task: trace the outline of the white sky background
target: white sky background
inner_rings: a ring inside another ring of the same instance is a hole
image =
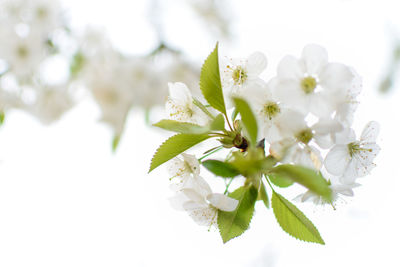
[[[334,211],[329,207],[315,207],[305,204],[297,204],[316,225],[325,241],[327,246],[315,245],[294,240],[280,229],[271,210],[266,210],[259,202],[249,232],[223,246],[218,232],[197,226],[186,213],[174,211],[166,199],[173,194],[168,189],[169,180],[164,168],[160,168],[150,175],[146,175],[152,154],[167,134],[145,126],[143,112],[133,110],[118,151],[114,156],[110,150],[111,131],[97,120],[100,114],[91,100],[86,100],[53,125],[46,127],[28,115],[18,112],[10,113],[0,133],[0,266],[212,266],[400,266],[399,252],[400,224],[398,191],[400,187],[398,166],[400,109],[400,88],[385,96],[378,94],[376,87],[386,65],[394,33],[400,32],[399,1],[314,0],[244,1],[234,0],[232,4],[234,26],[237,42],[233,47],[221,42],[221,48],[235,56],[246,56],[256,50],[264,51],[270,62],[264,77],[269,79],[275,73],[277,64],[285,54],[299,55],[303,46],[308,43],[317,43],[326,47],[332,60],[353,66],[364,79],[364,89],[356,116],[355,128],[358,134],[369,120],[378,120],[382,128],[379,143],[382,150],[376,161],[378,165],[371,175],[361,180],[362,187],[355,189],[355,198],[348,199]],[[92,23],[105,25],[116,46],[125,52],[138,54],[147,52],[156,45],[155,36],[146,20],[147,12],[145,1],[93,1],[69,0],[64,2],[70,9],[73,25],[78,26]],[[183,49],[194,60],[203,60],[218,40],[201,35],[198,22],[192,22],[190,14],[179,6],[182,1],[163,1],[169,12],[165,19],[168,40],[174,45]],[[162,116],[154,112],[153,119]]]

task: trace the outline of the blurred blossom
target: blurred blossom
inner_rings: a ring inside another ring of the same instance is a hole
[[[59,119],[62,114],[72,106],[71,96],[67,83],[58,85],[56,89],[45,83],[40,71],[43,64],[47,59],[55,54],[59,53],[56,42],[52,39],[58,31],[66,31],[64,19],[62,15],[63,11],[59,2],[51,0],[16,0],[0,2],[0,34],[3,40],[0,45],[0,57],[5,63],[6,67],[1,76],[1,86],[0,91],[3,96],[2,101],[7,102],[1,104],[1,111],[4,112],[9,109],[17,108],[28,112],[39,119],[43,123],[47,124]]]
[[[199,64],[188,61],[184,53],[169,46],[164,40],[163,31],[164,24],[160,20],[164,11],[158,1],[151,2],[153,7],[148,18],[158,35],[159,45],[150,53],[142,55],[127,55],[115,48],[106,31],[102,28],[88,25],[82,29],[72,29],[65,17],[66,13],[58,0],[5,0],[0,2],[0,35],[3,40],[0,45],[1,72],[0,77],[1,81],[0,94],[4,96],[1,100],[0,107],[2,115],[9,109],[21,109],[36,117],[44,124],[49,124],[59,119],[80,100],[76,91],[70,88],[84,88],[93,99],[98,106],[101,114],[100,120],[111,127],[115,138],[119,139],[123,132],[127,116],[133,107],[149,111],[152,107],[163,105],[167,97],[168,90],[167,86],[168,82],[182,81],[188,84],[194,96],[198,97]],[[187,7],[193,9],[200,20],[206,21],[205,28],[212,28],[211,33],[225,36],[229,35],[228,23],[226,13],[221,8],[222,3],[214,1],[189,1]]]

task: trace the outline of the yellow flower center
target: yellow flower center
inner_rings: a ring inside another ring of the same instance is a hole
[[[310,76],[306,77],[301,81],[301,87],[303,91],[307,94],[313,93],[317,85],[317,82],[315,78]]]
[[[303,130],[296,135],[297,140],[305,144],[308,144],[311,140],[313,138],[313,134],[312,130],[308,128],[308,129]]]
[[[232,75],[232,79],[233,79],[235,84],[239,85],[243,84],[246,80],[247,79],[247,75],[243,68],[240,66],[238,66],[233,70]]]
[[[17,52],[18,56],[22,58],[26,58],[28,56],[29,52],[29,50],[24,46],[22,45],[17,48]]]
[[[263,112],[269,119],[270,120],[278,114],[280,113],[280,108],[278,104],[274,102],[270,102],[265,105],[264,104]]]

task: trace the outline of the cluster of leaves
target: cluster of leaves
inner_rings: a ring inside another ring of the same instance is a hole
[[[205,152],[203,159],[221,148],[231,149],[231,152],[225,161],[210,159],[202,160],[201,164],[217,177],[232,180],[239,176],[246,177],[244,185],[230,193],[226,190],[227,195],[239,201],[237,208],[233,212],[218,211],[218,227],[224,243],[242,234],[248,228],[254,212],[255,203],[259,200],[263,202],[267,208],[272,207],[275,216],[282,229],[292,236],[300,240],[324,244],[324,242],[315,226],[296,206],[275,191],[274,186],[281,188],[288,187],[295,183],[302,185],[315,194],[321,197],[327,202],[331,202],[331,192],[328,182],[316,171],[300,166],[281,163],[271,155],[267,155],[264,149],[264,140],[258,140],[257,136],[258,130],[257,121],[248,103],[243,99],[234,97],[232,101],[235,108],[232,115],[232,123],[228,118],[226,107],[222,90],[218,59],[218,44],[206,60],[201,70],[200,85],[201,91],[209,106],[220,112],[217,116],[213,115],[208,108],[197,100],[193,102],[211,118],[211,123],[206,126],[202,126],[190,123],[167,120],[162,120],[154,125],[158,127],[177,133],[164,142],[157,150],[152,160],[149,172],[192,147],[210,138],[218,138],[222,146]],[[266,190],[267,183],[272,191],[271,203]]]

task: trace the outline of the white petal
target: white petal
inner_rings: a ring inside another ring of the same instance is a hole
[[[333,97],[329,96],[323,92],[317,92],[312,94],[304,95],[304,98],[308,99],[305,103],[306,106],[303,108],[308,110],[316,116],[321,117],[327,117],[331,115],[335,109],[336,107]]]
[[[354,114],[358,106],[358,102],[346,102],[338,104],[338,105],[336,109],[335,119],[339,120],[344,126],[351,127],[352,124],[354,119]]]
[[[183,158],[184,160],[189,166],[192,172],[195,176],[198,176],[200,173],[200,169],[199,160],[193,155],[188,154],[184,153],[182,153]]]
[[[365,127],[361,135],[360,140],[362,142],[375,142],[379,133],[379,131],[380,127],[378,123],[374,121],[370,121]]]
[[[328,149],[334,145],[334,143],[331,135],[319,135],[315,134],[313,137],[314,140],[318,145],[320,147],[323,149]]]
[[[205,198],[193,189],[191,188],[183,188],[181,191],[187,198],[197,203],[202,204],[206,204]]]
[[[286,138],[276,142],[272,143],[270,146],[269,151],[271,155],[280,160],[282,160],[289,149],[295,144],[296,144],[296,140],[293,138]]]
[[[339,132],[343,130],[343,126],[337,121],[330,118],[321,118],[318,122],[312,126],[312,128],[316,133],[317,134],[322,135],[326,135],[332,133]]]
[[[329,151],[325,159],[324,164],[328,172],[334,175],[338,175],[338,176],[343,174],[348,166],[350,159],[350,157],[347,145],[336,145]]]
[[[340,181],[345,184],[353,184],[358,177],[359,177],[357,173],[357,168],[358,161],[353,158],[352,158],[347,166],[347,167],[342,177],[340,177]]]
[[[306,104],[304,94],[300,86],[300,81],[296,80],[282,80],[284,81],[279,81],[279,82],[276,86],[274,93],[274,94],[279,101],[288,106],[293,106],[299,109],[304,113],[304,112],[308,112],[308,107],[304,107]]]
[[[259,52],[256,52],[251,55],[248,58],[246,66],[246,69],[248,73],[248,75],[255,76],[257,76],[262,73],[267,66],[267,59],[265,55],[263,53]]]
[[[210,207],[206,207],[202,208],[196,209],[189,211],[189,216],[198,224],[202,226],[208,226],[208,227],[216,224],[217,222],[217,218],[218,212],[217,214],[217,209]]]
[[[200,108],[195,105],[192,105],[192,111],[193,113],[190,119],[191,119],[192,123],[197,124],[203,126],[207,125],[210,121],[210,119]]]
[[[352,81],[351,86],[349,90],[349,93],[350,97],[354,99],[355,98],[361,93],[363,84],[362,79],[362,77],[352,68],[350,68],[351,72],[353,73],[354,77]]]
[[[279,79],[288,79],[299,80],[304,77],[304,70],[299,62],[295,57],[291,56],[285,56],[280,62],[278,65],[277,70],[277,74]]]
[[[271,123],[269,124],[265,124],[263,128],[261,128],[260,136],[261,136],[267,140],[269,144],[279,141],[282,137],[280,131],[276,125],[277,124]]]
[[[346,90],[351,87],[351,83],[353,80],[354,76],[351,71],[350,68],[342,64],[336,63],[328,63],[321,72],[319,77],[320,83],[324,88],[328,88],[332,91]]]
[[[369,143],[363,146],[362,146],[361,150],[354,154],[353,157],[355,159],[356,167],[357,177],[362,177],[368,175],[375,166],[374,162],[373,161],[377,155],[379,153],[380,149],[378,145],[374,143]]]
[[[319,151],[308,147],[303,148],[297,145],[291,148],[288,152],[287,157],[283,160],[289,163],[292,163],[317,170],[319,170],[321,166],[322,159]]]
[[[177,210],[184,210],[183,205],[183,204],[189,200],[183,193],[178,193],[168,199],[172,208],[176,209]]]
[[[231,198],[223,194],[215,193],[214,193],[207,196],[207,200],[209,201],[211,205],[220,210],[230,212],[235,210],[239,202],[238,200]]]
[[[190,177],[185,183],[184,188],[192,189],[204,198],[208,195],[212,193],[211,189],[207,182],[200,176],[190,176]]]
[[[177,157],[174,158],[168,162],[168,165],[167,170],[170,177],[174,177],[183,175],[185,170],[185,166],[183,161]]]
[[[305,129],[307,129],[307,125],[304,119],[305,118],[304,114],[301,113],[296,111],[291,110],[287,110],[286,112],[282,114],[276,122],[276,126],[278,127],[281,132],[283,137],[292,137],[294,136],[301,131]]]
[[[316,195],[311,192],[312,191],[307,190],[306,192],[299,195],[294,198],[295,201],[305,202],[309,200],[312,201],[314,201],[315,197],[317,197]]]
[[[344,130],[335,134],[334,141],[337,145],[338,144],[346,145],[355,141],[356,140],[356,136],[354,130],[350,128],[345,128]]]
[[[326,49],[318,45],[311,44],[306,46],[305,46],[302,52],[302,59],[304,63],[307,73],[311,75],[312,74],[319,73],[322,68],[328,63],[328,55]]]
[[[192,97],[191,93],[188,88],[185,84],[180,82],[175,82],[177,83],[168,83],[169,91],[169,96],[172,101],[179,105],[191,105],[192,101]]]
[[[331,189],[334,194],[336,193],[341,194],[347,196],[354,196],[354,193],[352,189],[353,187],[353,185],[348,185],[336,184],[338,185],[334,185],[330,186]]]
[[[208,207],[209,206],[205,203],[199,203],[195,201],[187,201],[183,203],[183,206],[182,204],[184,210],[189,211],[200,209]]]

